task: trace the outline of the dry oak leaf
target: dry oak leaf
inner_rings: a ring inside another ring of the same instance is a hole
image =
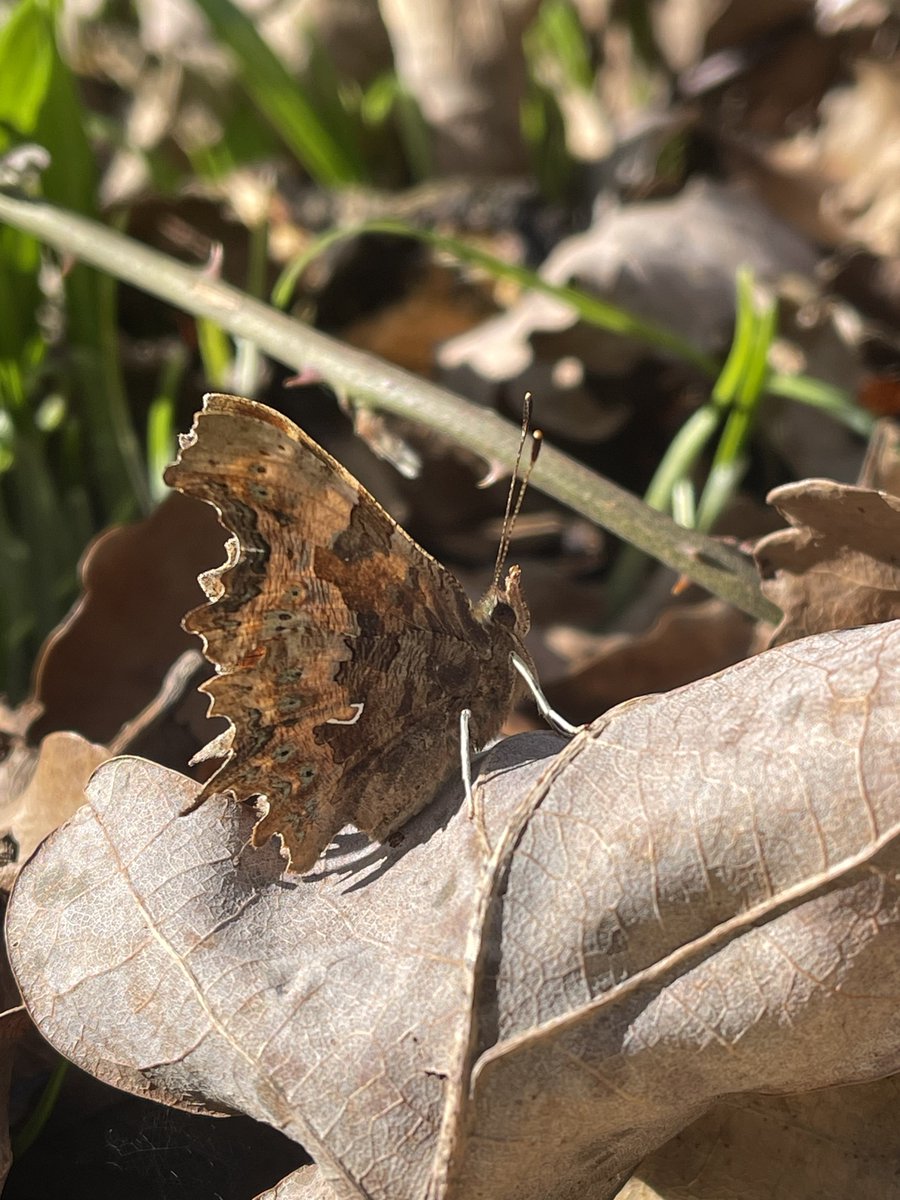
[[[622,702],[644,694],[666,691],[733,664],[753,652],[755,627],[747,616],[723,601],[708,599],[703,602],[664,609],[650,628],[638,634],[620,633],[601,635],[594,638],[595,651],[568,676],[544,689],[551,706],[566,712],[568,718],[575,722],[584,722]]]
[[[258,1195],[254,1200],[334,1200],[334,1191],[322,1176],[315,1164],[301,1167],[283,1179],[274,1187]]]
[[[296,872],[310,868],[335,834],[349,823],[382,842],[432,799],[439,784],[458,761],[460,710],[469,708],[472,742],[481,746],[498,732],[523,684],[512,663],[513,654],[531,664],[522,642],[530,620],[519,590],[519,568],[510,568],[504,587],[493,584],[477,607],[471,604],[457,580],[409,537],[345,469],[284,415],[255,402],[235,396],[208,395],[165,478],[174,487],[214,506],[230,533],[227,563],[200,578],[211,602],[187,615],[184,627],[200,635],[218,674],[201,688],[212,696],[211,713],[226,717],[234,727],[226,762],[204,787],[195,803],[229,789],[241,800],[262,794],[268,807],[252,834],[256,845],[279,833]]]
[[[29,857],[44,838],[67,819],[85,802],[84,787],[96,767],[111,756],[109,751],[70,732],[55,732],[45,737],[36,753],[33,773],[21,790],[10,795],[0,807],[0,836],[13,836],[17,847],[17,859],[20,863]]]
[[[755,1094],[729,1097],[648,1157],[617,1200],[775,1200],[889,1200],[897,1195],[900,1182],[900,1125],[896,1119],[900,1100],[900,1074],[866,1083],[783,1096]]]
[[[0,696],[0,811],[10,806],[27,785],[36,768],[37,751],[28,741],[29,728],[40,714],[41,706],[33,700],[28,700],[15,708],[10,708]]]
[[[243,1111],[301,1141],[317,1162],[312,1194],[380,1200],[609,1200],[645,1156],[726,1097],[798,1092],[875,1079],[900,1071],[900,778],[896,769],[900,622],[826,634],[772,650],[677,691],[627,702],[566,745],[547,733],[506,740],[487,757],[478,785],[480,819],[468,819],[457,782],[408,824],[400,847],[373,849],[346,835],[307,878],[285,875],[273,843],[255,852],[247,844],[253,819],[242,807],[217,798],[181,817],[192,784],[139,759],[107,762],[89,785],[90,803],[46,842],[18,876],[7,926],[11,960],[28,1009],[50,1043],[104,1080],[167,1102]]]
[[[167,497],[145,520],[104,530],[88,547],[80,568],[84,591],[74,608],[46,640],[38,660],[35,693],[44,710],[30,729],[31,739],[39,740],[52,731],[71,730],[102,744],[112,742],[123,727],[155,699],[173,661],[195,645],[179,624],[186,609],[203,598],[197,583],[198,572],[214,558],[222,539],[212,512],[175,494]]]
[[[771,646],[811,634],[891,620],[900,616],[900,496],[825,480],[810,479],[776,488],[766,498],[794,527],[767,535],[756,544],[755,556],[762,579],[761,591],[783,611],[785,617],[772,634]]]
[[[892,417],[882,417],[876,424],[870,436],[865,458],[857,481],[859,485],[900,496],[900,421]],[[894,384],[900,402],[900,379]],[[900,323],[900,294],[898,294],[898,323]],[[898,270],[898,293],[900,293],[900,270]]]

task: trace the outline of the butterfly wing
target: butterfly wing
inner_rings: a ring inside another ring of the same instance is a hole
[[[339,829],[349,822],[382,839],[428,802],[458,752],[458,711],[483,693],[490,699],[476,705],[475,737],[484,740],[500,727],[515,687],[508,649],[474,613],[457,580],[411,540],[353,477],[287,418],[262,405],[241,398],[209,395],[166,478],[173,487],[214,505],[231,536],[226,563],[202,578],[211,602],[187,615],[185,627],[199,634],[218,674],[204,686],[212,697],[211,711],[230,720],[235,730],[229,759],[204,787],[201,797],[231,788],[239,799],[264,794],[269,809],[255,831],[255,841],[280,832],[296,870],[308,869]]]

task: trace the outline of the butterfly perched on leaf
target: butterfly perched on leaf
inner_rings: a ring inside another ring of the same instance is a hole
[[[202,687],[212,698],[210,712],[227,718],[233,729],[213,747],[227,749],[226,761],[205,785],[196,802],[230,789],[240,801],[261,795],[268,807],[254,829],[254,844],[280,833],[295,872],[309,869],[335,834],[349,823],[382,842],[429,802],[459,759],[459,712],[469,708],[472,741],[481,746],[497,733],[523,686],[512,659],[531,665],[523,641],[530,622],[515,566],[473,606],[455,577],[416,543],[348,472],[290,420],[262,404],[231,395],[208,395],[165,478],[172,487],[214,505],[230,534],[226,563],[200,577],[210,602],[188,613],[184,627],[200,635],[217,674]]]

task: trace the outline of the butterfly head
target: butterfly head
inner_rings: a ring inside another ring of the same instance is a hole
[[[524,682],[514,664],[517,659],[534,673],[533,663],[524,643],[530,624],[530,616],[521,591],[519,567],[513,566],[508,571],[504,583],[493,583],[475,608],[475,615],[488,634],[489,662],[482,658],[479,677],[480,687],[470,700],[472,740],[475,745],[484,745],[497,733],[506,716],[524,692]]]
[[[530,615],[521,590],[521,574],[519,566],[513,566],[508,570],[505,582],[501,585],[497,583],[492,584],[478,605],[477,612],[483,623],[498,631],[502,629],[507,630],[514,641],[522,641],[530,627]]]

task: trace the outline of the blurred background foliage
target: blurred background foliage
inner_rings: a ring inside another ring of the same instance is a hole
[[[311,196],[387,194],[463,176],[525,178],[538,209],[556,214],[553,230],[505,263],[496,246],[446,233],[433,251],[474,266],[496,285],[491,304],[503,307],[503,284],[519,295],[536,289],[567,300],[587,323],[643,340],[649,353],[662,345],[699,368],[708,385],[646,480],[647,500],[689,524],[709,530],[744,478],[764,397],[781,394],[825,409],[859,436],[872,425],[843,378],[777,370],[778,303],[755,292],[752,272],[736,273],[733,343],[714,353],[578,285],[549,281],[535,270],[557,233],[586,227],[598,198],[613,195],[619,202],[675,194],[696,167],[724,163],[716,139],[736,136],[702,112],[703,98],[736,78],[744,81],[745,128],[763,120],[746,73],[764,60],[765,38],[815,38],[822,76],[808,96],[781,103],[786,76],[770,77],[769,141],[789,140],[789,121],[817,126],[816,101],[853,78],[855,57],[871,55],[892,14],[847,30],[829,23],[829,5],[796,4],[758,29],[732,5],[714,20],[703,7],[649,3],[518,2],[461,4],[450,17],[435,5],[430,84],[415,41],[426,7],[399,3],[235,4],[228,0],[184,0],[177,5],[19,0],[0,5],[0,155],[7,178],[65,209],[100,218],[137,235],[172,222],[199,198],[229,208],[246,230],[245,249],[228,260],[232,278],[250,294],[305,308],[295,286],[301,271],[323,254],[334,225],[365,227],[371,211],[321,200],[318,218],[294,221],[292,242],[273,213],[300,191],[308,212]],[[43,251],[33,239],[6,225],[0,228],[0,654],[5,691],[14,700],[25,692],[37,648],[77,595],[76,562],[93,533],[148,512],[161,493],[160,469],[172,454],[177,402],[186,385],[252,386],[262,369],[251,353],[205,322],[188,323],[173,336],[149,304],[137,317],[111,278]],[[453,106],[452,55],[474,63],[467,76],[479,104],[456,127],[440,115]],[[394,232],[427,239],[435,234],[401,212]],[[613,583],[623,595],[633,586],[635,563],[623,557]],[[149,385],[125,388],[140,355]],[[872,253],[890,258],[876,232],[867,238]],[[182,251],[198,259],[201,251],[186,238]],[[821,242],[829,235],[819,226],[806,232]]]

